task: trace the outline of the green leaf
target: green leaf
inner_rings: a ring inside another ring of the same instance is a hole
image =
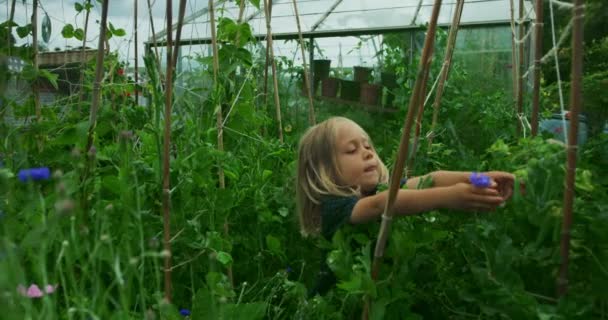
[[[74,35],[74,27],[70,24],[66,24],[63,28],[61,32],[62,36],[67,39],[72,38]]]
[[[205,286],[197,291],[193,301],[192,316],[191,314],[192,320],[219,319],[219,315],[218,308],[216,304],[215,299],[209,290]]]
[[[217,253],[216,259],[225,266],[231,264],[233,260],[230,254],[226,252],[222,251],[221,251]]]
[[[229,320],[245,319],[252,320],[263,319],[266,312],[267,307],[266,303],[260,302],[254,303],[232,304],[223,305],[222,308],[224,319]]]
[[[24,38],[31,34],[32,28],[31,24],[27,24],[29,25],[18,27],[16,29],[17,33],[20,38]]]
[[[283,254],[280,240],[276,237],[272,235],[267,235],[266,238],[266,244],[269,250],[270,251],[275,254],[279,255]]]
[[[250,3],[259,10],[260,10],[260,0],[249,0]]]
[[[124,29],[120,28],[119,29],[115,29],[113,32],[113,36],[114,35],[118,37],[122,37],[126,35],[126,33]]]
[[[73,35],[77,40],[82,41],[84,38],[84,30],[80,28],[79,28],[75,30],[74,31]]]
[[[58,87],[57,78],[58,80],[58,75],[51,72],[45,69],[40,69],[39,72],[39,76],[44,78],[48,80],[55,89],[59,88]]]
[[[107,30],[111,31],[112,35],[113,33],[114,35],[115,29],[112,23],[107,24],[109,25],[109,29]]]
[[[79,13],[84,9],[83,5],[81,3],[75,2],[77,3],[74,3],[75,10]]]
[[[269,170],[264,169],[262,173],[262,179],[263,181],[270,177],[271,176],[273,172]]]

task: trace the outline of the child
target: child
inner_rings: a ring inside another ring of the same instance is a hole
[[[297,201],[301,232],[306,236],[320,234],[329,241],[339,227],[347,223],[358,224],[379,219],[384,211],[388,191],[376,192],[378,183],[388,183],[388,170],[379,158],[367,133],[353,121],[342,117],[333,117],[310,128],[300,140],[297,179]],[[483,173],[491,178],[490,188],[480,188],[473,186],[469,181],[470,172],[436,171],[421,177],[409,178],[406,183],[407,189],[399,189],[393,208],[395,215],[413,215],[434,209],[445,208],[478,211],[490,211],[505,202],[512,194],[514,178],[510,173],[496,171]],[[335,284],[335,278],[326,264],[323,264],[318,285],[310,294],[323,294]],[[415,189],[422,178],[431,178],[433,187],[426,189]]]

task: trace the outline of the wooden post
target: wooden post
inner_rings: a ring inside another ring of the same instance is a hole
[[[300,48],[301,50],[301,54],[303,63],[304,73],[304,77],[305,89],[307,93],[309,102],[309,114],[308,118],[310,127],[316,123],[314,107],[313,99],[311,90],[310,85],[308,71],[304,46],[304,42],[301,30],[299,15],[296,0],[293,0],[294,9],[298,31]]]
[[[451,66],[452,59],[460,23],[462,13],[464,4],[464,0],[457,0],[456,6],[450,30],[444,59],[444,63],[441,72],[433,105],[433,116],[430,130],[431,132],[428,142],[428,150],[430,150],[432,145],[433,139],[435,135],[434,131],[438,120],[439,108],[444,90]]]
[[[538,132],[538,128],[539,122],[538,118],[540,109],[540,95],[541,61],[543,55],[542,51],[543,37],[543,27],[544,23],[543,18],[543,0],[536,0],[535,4],[536,8],[535,41],[534,73],[533,105],[531,120],[531,132],[532,136],[536,136]]]
[[[578,129],[579,119],[579,112],[583,102],[582,90],[583,58],[583,50],[584,0],[575,0],[573,10],[574,19],[573,23],[572,40],[572,58],[570,104],[570,131],[568,132],[567,159],[564,199],[564,210],[561,237],[561,262],[557,284],[557,292],[559,297],[563,296],[567,293],[568,287],[568,274],[570,239],[570,235],[573,217],[573,209],[576,167]]]
[[[438,18],[441,6],[442,0],[435,0],[431,17],[425,38],[425,42],[421,57],[413,92],[410,98],[407,115],[405,119],[403,131],[394,167],[390,181],[389,193],[382,217],[382,221],[374,253],[374,259],[372,265],[371,275],[373,280],[377,280],[381,261],[383,257],[387,239],[390,232],[390,228],[393,215],[392,208],[399,188],[400,182],[403,172],[403,166],[408,156],[410,135],[417,107],[423,94],[420,93],[423,88],[424,79],[428,77],[433,52]],[[367,319],[370,308],[370,304],[367,300],[363,310],[362,318]]]

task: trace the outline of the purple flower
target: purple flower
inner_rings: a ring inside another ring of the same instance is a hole
[[[28,180],[37,181],[43,180],[47,180],[49,179],[51,175],[50,170],[48,167],[43,167],[39,168],[21,169],[18,174],[18,179],[23,182],[27,182]]]
[[[185,316],[190,316],[191,313],[190,310],[186,309],[180,309],[180,311],[179,311],[182,316],[187,317]]]
[[[490,177],[481,173],[476,172],[472,172],[469,179],[472,185],[473,185],[478,188],[486,188],[490,186],[491,185],[491,181]]]

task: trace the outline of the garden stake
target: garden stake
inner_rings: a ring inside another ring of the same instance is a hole
[[[244,13],[245,5],[245,0],[240,0],[239,5],[239,12],[237,22],[237,23],[239,26],[242,22],[243,17]],[[236,45],[238,49],[240,46],[240,28],[239,28],[236,35],[235,45]]]
[[[173,59],[172,54],[172,0],[167,0],[166,5],[167,25],[166,70],[165,101],[165,117],[163,152],[163,180],[162,184],[163,206],[163,218],[164,250],[165,254],[164,261],[164,282],[165,300],[170,302],[172,297],[171,270],[171,254],[170,231],[170,150],[171,126],[172,92],[172,81],[173,67],[172,63]]]
[[[177,61],[177,59],[181,44],[180,45],[181,39],[181,33],[183,25],[184,18],[185,12],[186,0],[180,0],[179,12],[177,28],[176,32],[175,47],[173,51],[172,66],[174,71],[176,69]],[[168,31],[172,33],[172,30]]]
[[[37,72],[39,65],[38,50],[38,33],[37,29],[38,25],[38,17],[37,19],[38,11],[38,0],[33,0],[32,26],[32,42],[33,59],[34,68]],[[34,97],[35,110],[36,120],[39,124],[41,120],[41,110],[39,90],[38,86],[39,82],[38,76],[33,82],[32,88]],[[38,143],[39,151],[41,150],[41,141],[40,139],[36,142]]]
[[[439,109],[442,97],[444,91],[445,83],[447,80],[451,66],[452,59],[458,32],[464,4],[464,0],[457,0],[456,9],[450,29],[444,60],[444,64],[442,68],[438,85],[433,106],[433,116],[430,130],[431,132],[428,142],[428,151],[431,150],[433,139],[435,135],[434,131],[438,120]]]
[[[534,77],[533,100],[533,107],[531,119],[531,135],[536,137],[538,130],[538,118],[540,107],[540,88],[541,66],[541,60],[543,55],[542,51],[543,31],[544,22],[543,21],[543,0],[536,0],[535,5],[536,16],[535,33],[535,46],[534,69]]]
[[[265,58],[264,81],[264,105],[268,104],[267,94],[268,92],[268,73],[269,61],[270,49],[268,43],[268,39],[267,42]],[[265,15],[271,17],[266,17],[267,31],[267,39],[271,37],[270,29],[268,26],[270,23],[272,12],[272,0],[264,0],[265,11]],[[269,6],[271,8],[265,8]]]
[[[272,33],[271,29],[270,20],[271,10],[268,4],[271,0],[265,0],[265,9],[267,32],[267,50],[269,51],[269,55],[272,68],[273,76],[274,94],[274,98],[276,113],[278,129],[279,141],[283,144],[283,133],[280,102],[278,90],[278,84],[276,64],[274,57],[273,46]]]
[[[306,61],[306,57],[304,48],[304,44],[298,10],[296,0],[293,0],[294,9],[298,31],[301,52],[303,63],[304,73],[304,77],[305,89],[308,97],[309,103],[309,125],[312,126],[316,123],[314,107],[313,99],[311,90],[310,86],[308,70]]]
[[[562,297],[567,293],[568,287],[568,269],[569,259],[570,237],[573,215],[573,207],[575,182],[576,166],[579,111],[583,101],[581,86],[583,70],[583,36],[584,0],[575,0],[573,10],[572,52],[572,59],[571,76],[572,82],[570,96],[570,129],[568,133],[567,154],[567,169],[565,182],[564,203],[564,208],[561,238],[561,262],[557,284],[557,291],[558,297]]]
[[[85,164],[82,180],[83,188],[82,193],[81,204],[83,212],[87,212],[87,181],[90,170],[91,162],[89,159],[89,153],[92,149],[94,140],[94,134],[96,126],[96,119],[100,101],[100,89],[103,76],[104,68],[103,64],[104,60],[104,40],[106,36],[106,26],[108,10],[108,0],[102,2],[102,7],[100,29],[98,44],[98,48],[96,60],[95,77],[93,84],[92,95],[92,99],[89,120],[89,126],[86,145],[84,152]]]
[[[517,111],[518,117],[517,121],[518,125],[518,133],[521,134],[524,130],[523,125],[519,118],[519,117],[523,117],[523,84],[522,67],[524,59],[524,48],[523,43],[518,43],[519,57],[517,65],[518,75],[517,105]],[[520,0],[519,3],[519,37],[519,41],[524,41],[524,26],[523,22],[524,16],[524,0]]]
[[[223,119],[221,102],[219,98],[219,85],[218,81],[219,63],[219,57],[215,21],[213,0],[209,0],[208,6],[209,10],[211,29],[213,56],[213,69],[214,89],[216,102],[217,122],[216,122],[218,134],[217,133],[218,149],[222,154],[224,152],[223,135]],[[218,169],[219,189],[225,189],[225,176],[222,164],[218,159]],[[227,275],[229,279],[231,287],[234,287],[234,282],[233,278],[232,267],[228,266],[227,271]],[[227,218],[226,217],[223,228],[225,236],[228,237],[228,233],[229,231]]]
[[[421,92],[423,88],[423,81],[428,73],[434,46],[437,23],[442,0],[435,0],[431,17],[425,39],[424,47],[422,53],[413,92],[410,98],[407,115],[404,122],[404,127],[393,171],[391,175],[389,193],[382,217],[382,221],[378,237],[375,248],[371,274],[372,280],[377,281],[379,270],[390,228],[393,215],[392,209],[399,187],[405,163],[408,153],[410,134],[416,110],[422,96]],[[362,318],[367,320],[370,307],[369,297],[366,301],[363,312]]]
[[[134,54],[135,58],[134,65],[134,83],[135,81],[134,90],[134,96],[136,104],[137,105],[139,105],[138,92],[138,0],[134,0]]]
[[[414,169],[416,154],[418,147],[418,143],[420,135],[421,128],[422,116],[424,111],[426,90],[427,82],[428,84],[429,73],[425,73],[422,83],[422,89],[417,93],[421,96],[418,97],[418,104],[416,107],[417,109],[414,133],[414,138],[412,142],[412,149],[411,154],[409,158],[408,164],[406,165],[407,169],[405,173],[406,177],[409,177]],[[429,62],[429,71],[430,69],[430,60]],[[445,66],[444,64],[442,70]]]
[[[89,19],[90,13],[90,9],[87,8],[86,4],[89,3],[90,5],[90,1],[85,2],[85,8],[86,12],[85,15],[84,30],[82,43],[81,56],[81,60],[80,81],[80,85],[79,106],[85,98],[85,92],[83,84],[84,83],[84,79],[86,64],[86,46],[88,26]]]
[[[511,30],[512,38],[511,36],[512,46],[512,61],[511,65],[512,73],[512,79],[513,85],[512,83],[513,103],[513,109],[516,110],[517,106],[518,74],[518,68],[516,48],[517,44],[515,40],[517,36],[515,31],[514,10],[514,0],[510,0],[510,8]]]

